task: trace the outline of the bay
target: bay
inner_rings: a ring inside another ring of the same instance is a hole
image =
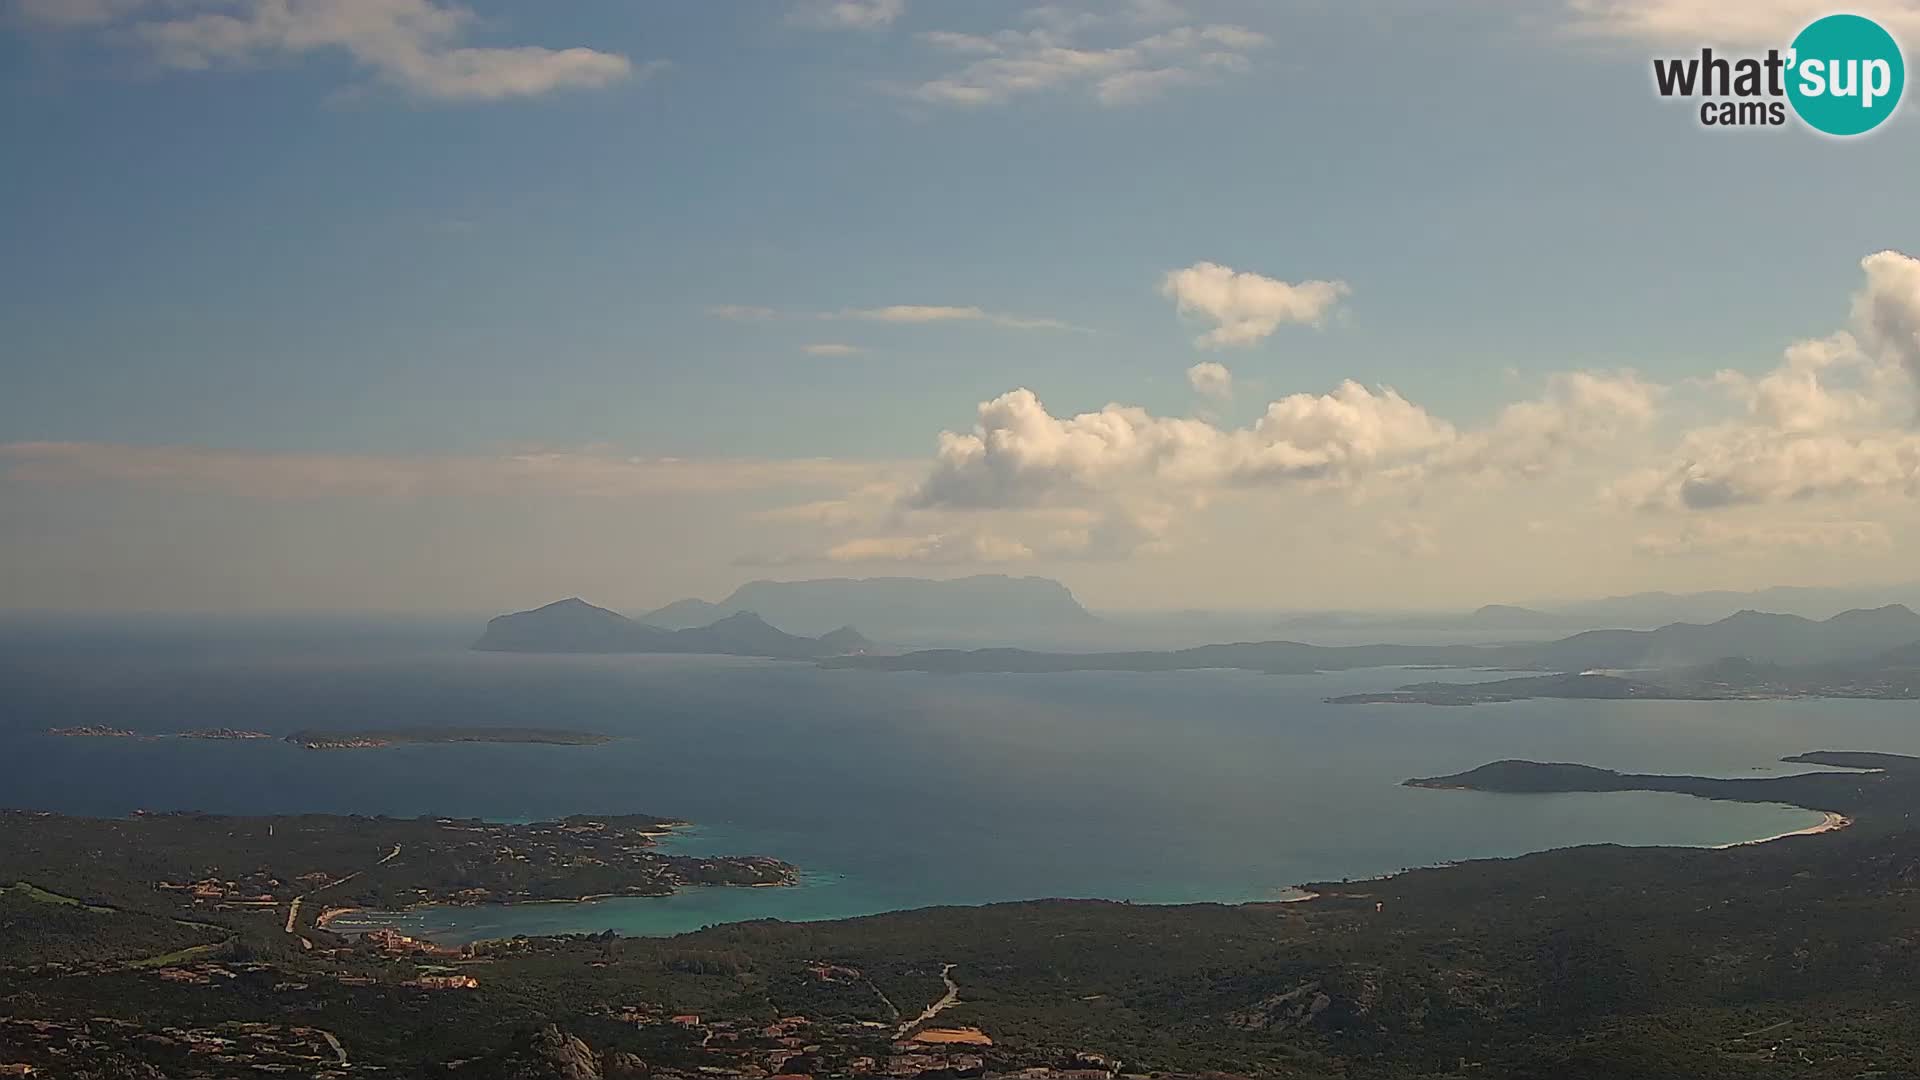
[[[567,931],[664,934],[745,918],[820,919],[923,906],[1066,896],[1166,902],[1274,900],[1302,880],[1369,877],[1415,866],[1591,843],[1714,845],[1776,835],[1818,822],[1808,811],[1643,793],[1512,796],[1403,788],[1400,781],[1518,756],[1638,771],[1753,777],[1797,770],[1776,759],[1813,748],[1920,752],[1911,702],[1526,702],[1466,708],[1325,705],[1324,697],[1433,678],[1436,673],[1377,670],[1290,677],[1231,671],[946,676],[823,670],[804,665],[722,658],[517,656],[467,653],[429,636],[362,649],[297,647],[145,653],[128,645],[0,657],[0,805],[114,815],[138,809],[195,809],[238,814],[321,812],[534,820],[572,814],[650,813],[688,818],[697,825],[667,843],[683,851],[774,854],[804,868],[796,888],[692,889],[670,898],[493,907],[432,908],[339,924],[397,926],[446,940]],[[87,723],[157,732],[226,726],[274,732],[432,725],[551,727],[617,735],[602,746],[414,745],[359,751],[306,751],[283,742],[56,738],[44,729]]]

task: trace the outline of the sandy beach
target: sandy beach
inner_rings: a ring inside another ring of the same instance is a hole
[[[1834,831],[1848,827],[1853,824],[1853,820],[1839,813],[1829,811],[1823,812],[1823,821],[1817,825],[1752,840],[1729,843],[1715,846],[1714,850],[1722,850],[1764,843],[1789,837],[1813,835]]]

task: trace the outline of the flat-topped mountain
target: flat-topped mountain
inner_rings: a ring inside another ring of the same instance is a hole
[[[862,652],[872,644],[849,625],[817,639],[783,632],[750,611],[733,614],[705,626],[675,630],[644,624],[575,597],[532,609],[493,618],[473,648],[484,651],[547,653],[700,653],[788,659],[816,659]]]
[[[697,599],[680,600],[638,617],[642,623],[672,629],[695,628],[743,611],[755,612],[776,625],[803,633],[821,634],[850,623],[885,642],[1004,641],[1083,630],[1098,623],[1060,582],[1045,578],[977,575],[947,580],[898,577],[747,582],[717,604]]]

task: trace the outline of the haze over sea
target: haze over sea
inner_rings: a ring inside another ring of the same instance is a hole
[[[454,941],[509,934],[614,929],[631,934],[670,933],[743,918],[830,918],[919,906],[1063,896],[1158,902],[1272,900],[1300,881],[1371,876],[1419,865],[1589,843],[1713,845],[1771,836],[1818,822],[1808,811],[1643,793],[1517,796],[1407,789],[1399,782],[1507,758],[1571,761],[1624,770],[1742,776],[1798,771],[1779,756],[1821,748],[1920,753],[1911,704],[1891,701],[1713,702],[1542,701],[1466,708],[1324,705],[1322,698],[1436,677],[1394,669],[1277,677],[1234,671],[948,676],[822,670],[802,664],[706,657],[542,657],[464,652],[469,623],[322,620],[13,620],[0,625],[0,805],[89,815],[186,808],[234,814],[321,812],[535,820],[571,814],[654,813],[698,823],[672,844],[682,851],[771,854],[803,867],[798,888],[690,889],[674,898],[416,911],[388,922]],[[317,753],[276,741],[136,740],[47,736],[45,728],[90,723],[156,733],[227,726],[272,732],[438,725],[547,727],[603,732],[619,738],[600,746],[424,745]]]

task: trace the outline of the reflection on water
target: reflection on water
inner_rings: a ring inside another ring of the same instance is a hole
[[[1372,876],[1412,866],[1591,842],[1710,845],[1776,834],[1818,822],[1811,812],[1642,793],[1512,796],[1402,788],[1399,781],[1517,756],[1631,770],[1748,776],[1793,770],[1775,759],[1817,747],[1920,752],[1920,733],[1900,702],[1528,702],[1473,708],[1324,705],[1324,696],[1395,686],[1414,676],[1393,670],[1276,677],[1243,672],[942,676],[817,670],[803,665],[705,658],[541,658],[436,652],[393,658],[320,657],[304,661],[14,668],[0,683],[0,780],[6,804],[87,813],[187,807],[233,813],[316,811],[538,819],[573,813],[643,812],[688,817],[700,825],[670,842],[697,851],[773,854],[803,866],[806,880],[791,889],[692,889],[672,898],[409,912],[400,924],[457,940],[504,934],[606,929],[657,934],[750,917],[823,918],[934,904],[1068,896],[1159,902],[1272,899],[1300,880]],[[96,723],[158,731],[221,725],[269,730],[438,724],[559,727],[615,733],[617,741],[596,747],[440,745],[322,753],[271,743],[49,738],[43,728]]]

